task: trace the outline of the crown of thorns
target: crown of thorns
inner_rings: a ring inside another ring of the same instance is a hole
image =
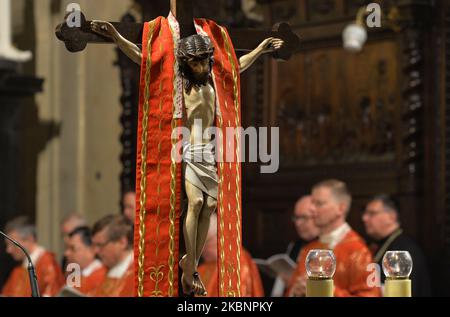
[[[181,39],[179,43],[178,52],[178,58],[185,59],[190,59],[192,58],[201,59],[210,57],[214,52],[214,47],[209,37],[197,34]]]

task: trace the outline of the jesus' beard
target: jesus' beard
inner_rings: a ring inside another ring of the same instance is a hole
[[[192,84],[200,86],[202,85],[206,85],[208,83],[210,76],[210,72],[203,72],[201,73],[193,73],[192,76],[191,80]]]
[[[190,68],[191,67],[186,67],[183,72],[183,76],[186,81],[186,86],[185,86],[188,92],[194,86],[203,86],[208,84],[210,80],[211,76],[211,70],[206,72],[198,73],[193,72]]]

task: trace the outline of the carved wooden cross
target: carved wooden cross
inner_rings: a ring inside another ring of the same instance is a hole
[[[265,39],[269,37],[274,37],[284,39],[284,46],[273,54],[275,58],[287,60],[298,50],[300,43],[300,39],[296,34],[292,32],[291,27],[286,23],[279,23],[274,26],[272,31],[268,31],[251,29],[241,29],[237,28],[228,30],[230,36],[237,51],[249,51],[254,49]],[[71,52],[78,52],[84,50],[88,43],[112,43],[112,40],[103,37],[91,31],[90,22],[86,20],[85,16],[81,12],[81,27],[69,27],[66,21],[56,27],[56,37],[65,43],[67,49]],[[189,0],[171,0],[171,11],[177,19],[180,25],[182,38],[196,33],[193,23],[193,7],[195,4]],[[142,45],[142,38],[143,24],[139,23],[123,23],[111,22],[123,37],[138,45]]]

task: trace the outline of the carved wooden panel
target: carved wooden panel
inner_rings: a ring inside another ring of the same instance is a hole
[[[309,17],[308,15],[309,20],[313,20],[318,22],[331,19],[335,19],[343,15],[343,0],[307,0],[307,10],[309,13]]]
[[[371,3],[379,3],[385,15],[393,5],[398,4],[393,0],[279,0],[271,1],[268,0],[264,1],[258,1],[261,7],[269,11],[273,23],[283,21],[291,23],[294,26],[306,25],[312,23],[316,25],[337,23],[336,22],[355,18],[356,14],[360,8]]]
[[[120,70],[120,74],[122,90],[122,94],[120,99],[122,107],[122,111],[120,119],[122,127],[122,132],[120,137],[120,141],[122,145],[122,151],[120,158],[122,165],[122,169],[120,177],[121,189],[121,197],[126,193],[135,189],[136,167],[137,131],[139,91],[140,68],[118,49],[116,49],[117,53],[117,65]],[[137,18],[129,13],[122,17],[121,22],[136,22]]]
[[[290,62],[273,64],[273,73],[274,93],[272,97],[273,103],[271,109],[271,125],[280,127],[280,141],[281,161],[286,165],[332,164],[354,162],[369,162],[392,161],[396,150],[396,141],[393,135],[398,135],[397,123],[401,112],[401,95],[399,75],[399,66],[397,60],[399,53],[398,45],[393,41],[384,41],[367,45],[366,49],[360,54],[351,54],[338,47],[325,50],[313,50],[297,54]]]

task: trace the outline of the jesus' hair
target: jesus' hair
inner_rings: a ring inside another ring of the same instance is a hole
[[[210,68],[211,70],[214,62],[214,47],[209,37],[201,35],[196,34],[182,39],[179,42],[177,56],[179,63],[179,67],[181,74],[186,80],[187,88],[193,85],[206,84],[204,83],[200,83],[196,81],[192,72],[187,63],[188,61],[209,59]]]

